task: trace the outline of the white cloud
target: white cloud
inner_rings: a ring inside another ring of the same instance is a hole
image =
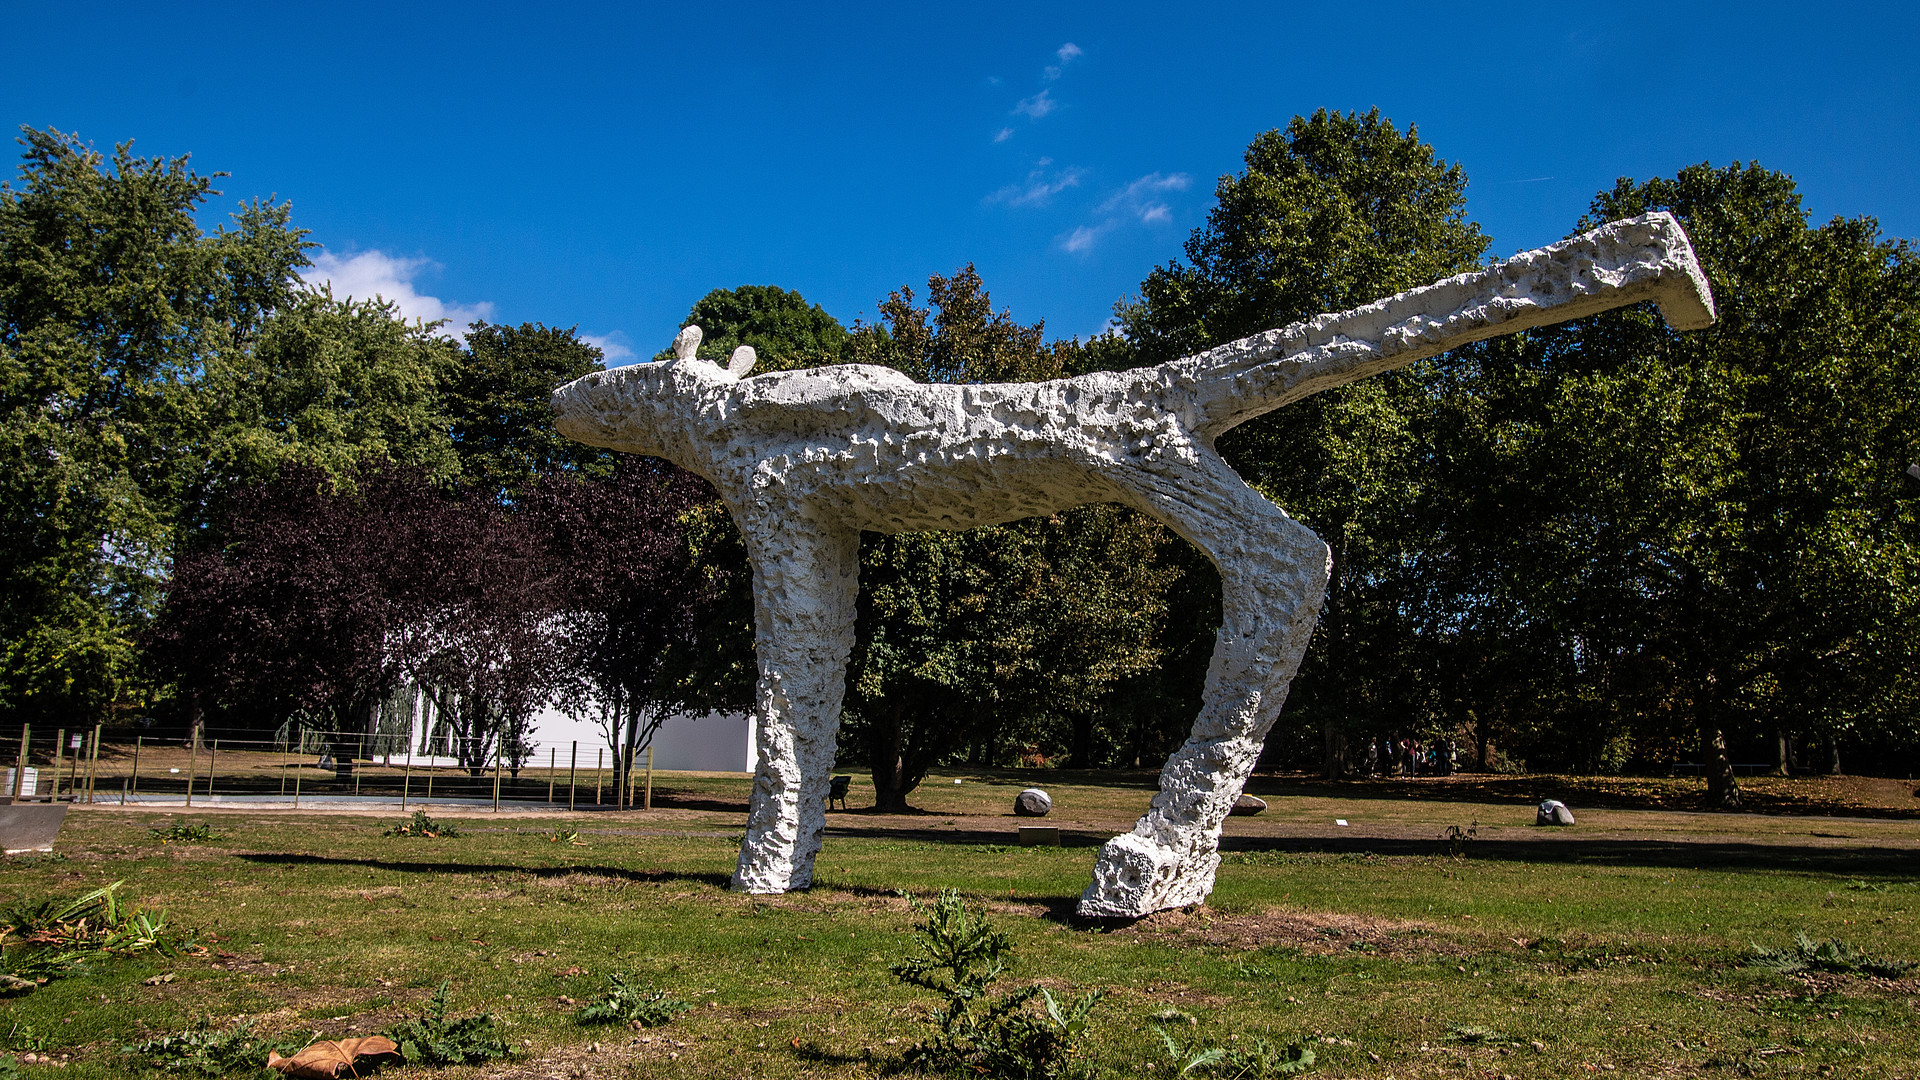
[[[580,334],[580,340],[601,350],[605,366],[613,367],[636,362],[639,358],[630,338],[624,331],[615,330],[603,335]]]
[[[1009,127],[1002,127],[995,135],[993,141],[997,143],[1003,142],[1011,138],[1015,133],[1013,128]]]
[[[1058,107],[1058,103],[1051,99],[1050,90],[1044,89],[1038,94],[1021,100],[1013,109],[1014,113],[1026,115],[1033,120],[1038,120],[1048,115]]]
[[[1061,239],[1061,246],[1065,251],[1076,254],[1091,250],[1106,233],[1110,231],[1118,224],[1117,220],[1110,220],[1094,225],[1085,225],[1077,227]]]
[[[1094,209],[1099,221],[1077,227],[1060,239],[1060,247],[1069,253],[1080,254],[1091,250],[1107,234],[1131,220],[1144,225],[1171,223],[1171,207],[1159,197],[1168,192],[1187,190],[1191,185],[1191,177],[1184,173],[1164,174],[1156,172],[1138,178],[1112,194]]]
[[[1110,197],[1098,207],[1097,212],[1133,216],[1143,223],[1171,221],[1170,207],[1156,197],[1166,192],[1187,190],[1191,185],[1191,177],[1183,173],[1166,175],[1156,172],[1136,179]]]
[[[1047,66],[1043,70],[1043,75],[1046,80],[1051,81],[1061,78],[1065,65],[1084,54],[1083,49],[1070,42],[1063,45],[1056,53],[1060,64]]]
[[[989,203],[1003,203],[1015,207],[1043,206],[1058,193],[1078,186],[1085,171],[1078,168],[1070,168],[1049,174],[1046,167],[1051,164],[1051,159],[1043,158],[1021,183],[1007,185],[988,196],[985,201]]]
[[[366,300],[378,297],[394,304],[405,319],[429,322],[447,320],[442,330],[462,340],[471,322],[493,319],[495,304],[484,301],[472,304],[458,304],[416,291],[414,279],[424,271],[438,271],[441,265],[427,258],[399,258],[378,250],[368,250],[345,256],[323,251],[313,258],[314,265],[301,277],[306,285],[317,288],[330,286],[334,297]]]

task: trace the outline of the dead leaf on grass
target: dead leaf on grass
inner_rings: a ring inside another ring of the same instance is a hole
[[[162,974],[153,976],[143,980],[144,985],[151,986],[157,986],[174,981],[176,977],[175,973],[169,972]]]
[[[381,1035],[333,1041],[325,1040],[311,1045],[289,1058],[270,1051],[266,1066],[287,1076],[303,1080],[333,1080],[344,1075],[358,1077],[354,1062],[363,1057],[399,1056],[398,1045]]]

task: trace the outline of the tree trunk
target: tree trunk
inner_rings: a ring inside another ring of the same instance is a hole
[[[1488,773],[1492,771],[1492,763],[1495,749],[1491,739],[1491,725],[1482,719],[1475,710],[1468,710],[1467,715],[1475,743],[1475,772]]]
[[[1702,725],[1700,732],[1701,757],[1707,780],[1707,805],[1713,809],[1734,810],[1740,807],[1741,797],[1733,772],[1723,731],[1718,726]]]
[[[904,813],[910,809],[906,802],[906,796],[910,788],[906,783],[901,706],[895,706],[888,709],[882,722],[876,726],[871,747],[871,766],[876,796],[876,811],[884,813]]]
[[[1345,779],[1350,775],[1350,766],[1347,738],[1329,722],[1323,726],[1325,753],[1324,751],[1323,774],[1326,779],[1332,780]]]
[[[1838,776],[1844,775],[1837,737],[1829,736],[1827,743],[1828,756],[1827,775]]]
[[[1783,730],[1777,730],[1775,737],[1775,765],[1772,771],[1772,776],[1783,777],[1791,776],[1791,752],[1788,734]]]
[[[1090,769],[1096,767],[1093,760],[1095,720],[1091,709],[1074,715],[1071,720],[1071,749],[1069,767],[1079,769]]]

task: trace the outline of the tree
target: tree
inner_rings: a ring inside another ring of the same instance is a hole
[[[316,466],[288,465],[276,481],[236,491],[206,541],[179,556],[159,619],[146,641],[150,660],[181,685],[196,706],[219,710],[229,726],[273,731],[288,723],[323,730],[339,757],[365,756],[368,738],[379,734],[381,712],[409,686],[423,692],[438,712],[435,728],[455,737],[449,749],[476,776],[498,751],[518,765],[531,719],[558,691],[562,660],[552,627],[560,597],[560,573],[526,520],[479,493],[441,488],[423,468],[369,463],[338,481]]]
[[[428,610],[448,563],[459,555],[439,542],[452,538],[438,518],[439,496],[421,470],[370,469],[343,486],[315,466],[289,466],[277,481],[235,491],[215,531],[221,543],[200,545],[179,555],[157,623],[146,639],[148,657],[201,707],[220,709],[231,725],[273,731],[293,716],[308,716],[330,731],[368,729],[372,712],[412,671],[423,649]]]
[[[732,290],[715,289],[694,304],[685,323],[702,327],[705,336],[698,352],[702,358],[724,362],[736,347],[747,344],[757,350],[757,371],[775,371],[838,362],[850,340],[846,328],[817,304],[810,304],[797,292],[773,286],[744,285]],[[654,357],[657,361],[671,358],[670,349]]]
[[[1104,694],[1158,660],[1157,630],[1165,612],[1158,595],[1169,576],[1158,555],[1172,535],[1155,522],[1117,507],[1102,506],[966,532],[871,535],[863,539],[860,605],[842,734],[842,748],[868,756],[880,810],[899,811],[930,768],[964,750],[983,761],[1052,741],[1079,759],[1091,759],[1095,717]],[[1074,353],[1071,345],[1045,345],[1043,327],[1018,325],[1005,311],[996,312],[973,266],[928,280],[931,309],[915,307],[912,289],[902,287],[879,306],[884,325],[858,326],[845,353],[849,361],[887,365],[923,381],[1019,381],[1059,377]]]
[[[1466,177],[1459,166],[1442,162],[1412,127],[1403,133],[1379,115],[1320,112],[1258,136],[1246,150],[1244,172],[1219,180],[1216,206],[1186,244],[1187,261],[1156,268],[1142,283],[1139,298],[1118,304],[1115,317],[1128,348],[1123,354],[1108,345],[1098,363],[1154,363],[1323,313],[1347,309],[1475,267],[1486,251],[1486,239],[1464,215]],[[1323,728],[1326,772],[1335,776],[1347,771],[1346,735],[1364,728],[1399,727],[1426,711],[1419,685],[1407,677],[1420,643],[1399,615],[1415,587],[1408,577],[1420,554],[1414,527],[1426,462],[1413,422],[1428,407],[1422,384],[1431,366],[1419,365],[1320,395],[1237,428],[1221,439],[1220,452],[1251,484],[1320,533],[1334,549],[1334,571],[1322,620],[1291,692],[1290,716],[1313,718]],[[1183,656],[1204,657],[1193,637],[1210,637],[1216,626],[1193,621],[1181,627],[1189,640],[1175,649]],[[1217,591],[1217,579],[1194,558],[1189,571]],[[1188,605],[1198,615],[1217,608],[1217,603]]]
[[[0,709],[18,717],[109,718],[117,708],[134,708],[134,633],[147,619],[166,573],[181,490],[198,471],[202,424],[197,386],[209,362],[250,348],[271,313],[289,302],[308,245],[281,203],[244,204],[229,225],[203,235],[194,214],[213,195],[212,178],[195,174],[185,157],[138,159],[124,143],[108,158],[69,134],[22,128],[23,155],[17,183],[0,187],[0,640]]]
[[[659,459],[621,455],[606,478],[551,474],[528,492],[525,508],[544,544],[544,563],[561,569],[564,583],[549,630],[574,679],[564,696],[573,711],[595,710],[614,756],[620,797],[629,789],[623,779],[666,718],[676,710],[746,707],[750,680],[736,658],[746,614],[725,604],[731,572],[745,573],[743,550],[734,566],[718,569],[701,560],[692,540],[701,516],[717,499],[706,482]],[[733,677],[714,678],[716,665]]]
[[[557,329],[530,322],[515,327],[473,323],[444,383],[443,397],[451,422],[451,438],[463,482],[507,500],[518,496],[544,475],[567,471],[600,477],[612,467],[609,453],[562,437],[554,426],[549,397],[557,386],[603,368],[601,350],[580,340],[575,329]]]
[[[435,481],[451,481],[461,469],[449,436],[448,402],[442,391],[456,369],[456,344],[428,328],[409,324],[390,302],[335,300],[329,291],[296,293],[263,323],[256,341],[245,351],[209,360],[197,390],[206,427],[203,469],[184,493],[183,517],[195,525],[211,512],[224,490],[271,481],[288,465],[317,468],[335,484],[351,484],[365,462],[383,462],[418,467]]]
[[[1537,541],[1501,554],[1532,608],[1557,628],[1569,699],[1586,699],[1589,716],[1652,747],[1696,740],[1714,806],[1737,806],[1740,798],[1729,763],[1729,737],[1806,735],[1833,752],[1843,738],[1878,735],[1914,713],[1909,666],[1920,599],[1912,574],[1919,539],[1913,505],[1899,500],[1898,468],[1920,436],[1920,379],[1913,364],[1920,341],[1920,267],[1905,243],[1882,241],[1872,219],[1837,220],[1810,229],[1791,178],[1751,165],[1689,167],[1670,179],[1620,183],[1594,200],[1591,221],[1667,208],[1685,223],[1713,286],[1721,321],[1709,331],[1675,335],[1648,309],[1609,313],[1479,352],[1514,481],[1501,528]]]

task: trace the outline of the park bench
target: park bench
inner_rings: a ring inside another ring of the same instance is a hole
[[[827,804],[830,809],[835,800],[841,804],[841,809],[847,809],[846,802],[850,787],[852,777],[847,775],[836,775],[831,777],[830,786],[827,798]]]

